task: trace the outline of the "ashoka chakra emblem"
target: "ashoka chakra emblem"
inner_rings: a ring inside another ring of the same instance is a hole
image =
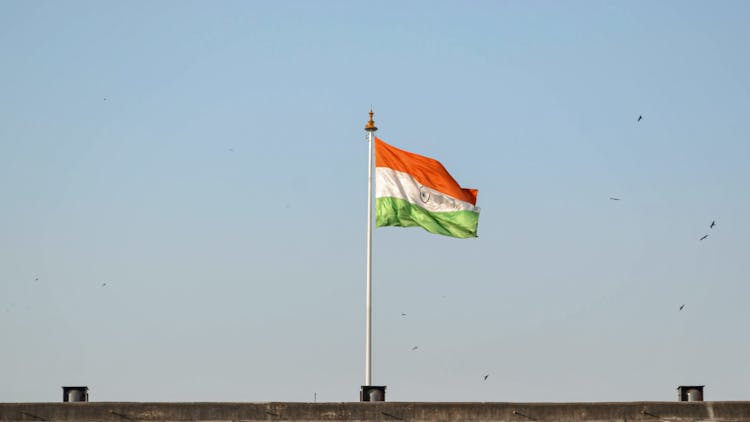
[[[420,188],[420,198],[423,203],[427,203],[429,201],[430,197],[430,192],[423,186],[421,187]]]

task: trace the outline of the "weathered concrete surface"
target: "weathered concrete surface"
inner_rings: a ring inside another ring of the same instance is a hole
[[[543,422],[617,422],[744,421],[750,422],[750,402],[638,402],[616,403],[436,403],[383,402],[371,403],[296,403],[280,402],[258,403],[138,403],[116,402],[60,403],[0,403],[0,422],[94,422],[124,422],[147,421],[170,422],[185,421],[208,422],[281,421],[431,421],[457,422],[462,421]]]

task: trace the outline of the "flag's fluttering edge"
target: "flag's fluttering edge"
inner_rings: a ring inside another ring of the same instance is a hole
[[[376,207],[376,223],[378,227],[387,226],[397,226],[406,227],[419,226],[432,233],[461,238],[477,237],[477,228],[480,209],[476,205],[477,190],[462,188],[458,184],[441,164],[436,160],[396,148],[375,137],[376,168],[375,173]]]

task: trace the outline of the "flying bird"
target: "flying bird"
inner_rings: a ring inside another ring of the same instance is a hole
[[[622,199],[615,197],[609,197],[610,200],[616,201],[620,201]]]
[[[402,318],[403,317],[407,315],[406,313],[401,313]]]
[[[107,285],[107,283],[105,282],[103,283],[101,283],[101,287],[106,287]]]
[[[639,115],[637,121],[638,122],[640,122],[642,119],[642,115]]]
[[[715,220],[714,222],[713,220],[710,225],[711,230],[716,224]]]
[[[707,234],[704,235],[698,240],[702,241],[708,237],[710,236]]]
[[[490,374],[486,374],[485,376],[484,374],[483,380],[486,381],[488,379],[489,375]]]
[[[416,345],[412,347],[411,350],[414,351],[418,349],[418,345],[417,347]]]
[[[37,277],[35,277],[34,281],[38,281],[40,279]]]
[[[681,304],[683,305],[680,305],[679,310],[680,312],[685,306],[685,304]]]

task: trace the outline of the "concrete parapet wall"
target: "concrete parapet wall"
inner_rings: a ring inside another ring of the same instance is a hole
[[[0,422],[131,422],[141,421],[176,422],[180,421],[213,422],[280,421],[415,421],[461,422],[470,421],[535,422],[617,422],[750,421],[750,402],[648,402],[602,403],[452,403],[435,402],[309,403],[270,402],[266,403],[141,403],[119,402],[53,403],[0,403]]]

